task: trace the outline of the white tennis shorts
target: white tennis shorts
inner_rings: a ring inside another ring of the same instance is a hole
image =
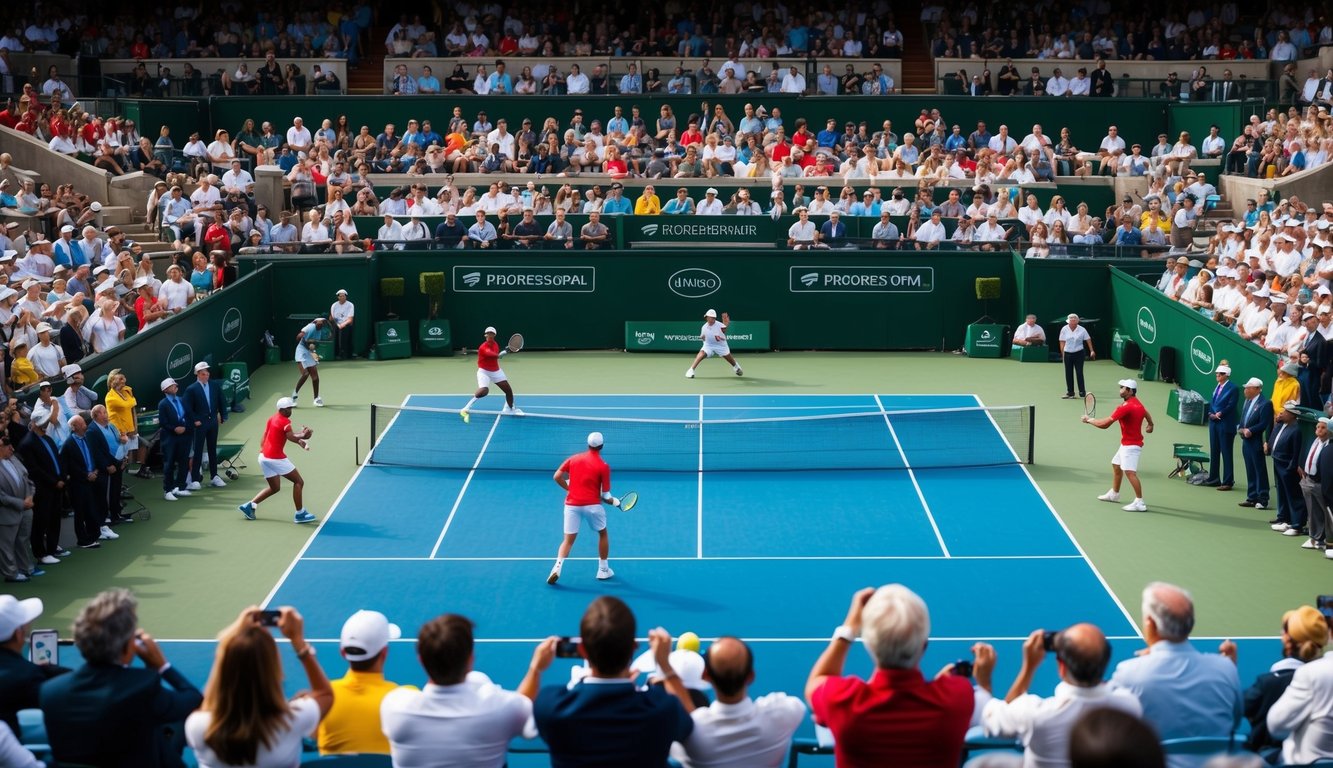
[[[729,346],[725,345],[711,344],[704,344],[701,351],[705,353],[707,357],[723,357],[730,354]]]
[[[500,382],[508,380],[502,369],[494,371],[478,368],[477,371],[477,384],[479,388],[488,388]]]
[[[261,454],[259,457],[259,463],[265,479],[272,477],[279,476],[284,476],[292,472],[296,469],[293,463],[288,458],[274,459],[266,457]]]
[[[1140,457],[1142,450],[1142,446],[1121,445],[1112,459],[1112,465],[1120,466],[1123,471],[1132,471],[1137,472]]]
[[[564,534],[571,535],[579,533],[582,521],[586,519],[594,531],[599,532],[607,528],[605,507],[600,504],[581,506],[568,505],[564,505]]]

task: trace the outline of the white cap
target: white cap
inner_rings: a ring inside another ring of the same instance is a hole
[[[497,333],[495,327],[491,326],[487,326],[483,332],[491,334]]]
[[[94,201],[89,206],[91,210],[95,213],[100,212],[103,206],[100,202]]]
[[[718,316],[716,311],[713,309],[708,309],[704,316],[707,317],[715,318]]]
[[[76,363],[72,363],[66,365],[61,368],[61,372],[63,376],[68,379],[77,373],[82,373],[82,368]]]
[[[350,661],[364,661],[374,658],[388,645],[389,641],[401,638],[402,632],[398,625],[390,623],[381,612],[367,610],[358,610],[343,625],[340,638],[340,646],[343,650],[344,657]],[[349,648],[357,649],[360,653],[348,653]]]
[[[1331,291],[1327,285],[1321,285],[1316,288],[1315,293],[1318,295],[1333,295],[1333,291]]]
[[[206,361],[201,361],[192,368],[195,373],[208,370],[210,366]]]
[[[276,404],[277,409],[281,410],[295,407],[295,400],[290,397],[280,397]]]
[[[170,387],[175,385],[177,383],[173,378],[169,377],[163,379],[160,384],[160,388],[163,392],[167,391]]]
[[[1264,384],[1262,380],[1257,377],[1252,377],[1246,381],[1244,387],[1247,388],[1253,387],[1262,388]]]
[[[706,189],[706,194],[711,194],[716,196],[718,194],[718,190],[714,187],[710,187]]]
[[[0,595],[0,640],[6,641],[12,638],[17,630],[33,621],[40,616],[43,611],[43,604],[41,599],[36,597],[20,600],[11,595]]]
[[[105,265],[100,265],[92,270],[92,274],[95,275],[105,273],[110,271],[109,267]]]
[[[1137,391],[1138,386],[1138,382],[1133,379],[1122,379],[1124,380],[1119,380],[1118,384],[1120,387],[1127,388]]]
[[[1298,401],[1290,400],[1283,403],[1283,410],[1295,413],[1299,413],[1301,407]]]
[[[49,323],[41,322],[36,327],[36,332],[40,334],[41,333],[46,332],[48,333],[52,331],[52,327]]]
[[[1229,366],[1224,364],[1216,367],[1215,373],[1228,375],[1232,372]]]
[[[588,434],[587,441],[588,446],[592,448],[599,448],[603,446],[604,440],[602,433],[594,431]]]
[[[75,232],[75,227],[72,225],[67,224],[67,225],[62,226],[61,231],[62,234],[67,233],[71,233]]]
[[[136,289],[146,287],[149,282],[147,276],[141,276],[134,280],[131,287]]]
[[[336,293],[335,295],[338,296],[348,295],[348,291],[344,289],[339,289]]]

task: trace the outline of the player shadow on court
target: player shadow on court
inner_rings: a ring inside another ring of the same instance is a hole
[[[563,579],[551,588],[564,590],[568,592],[592,595],[613,594],[622,597],[635,606],[644,606],[651,602],[655,602],[661,606],[696,613],[716,613],[731,610],[728,606],[671,591],[650,590],[635,586],[629,578],[618,571],[614,579],[594,585],[567,585]]]
[[[718,381],[729,381],[736,385],[751,388],[758,386],[784,388],[802,387],[809,386],[809,382],[802,382],[785,379],[775,379],[752,376],[748,373],[743,377],[736,377],[728,371],[728,375],[709,376],[703,373],[697,373],[694,381],[708,381],[716,379]],[[704,393],[708,394],[718,394],[716,393]]]
[[[383,541],[389,541],[389,529],[385,526],[357,521],[329,519],[320,531],[320,537],[345,538],[356,538]],[[275,521],[291,525],[290,513],[286,518],[271,518]],[[263,520],[262,516],[255,521]]]

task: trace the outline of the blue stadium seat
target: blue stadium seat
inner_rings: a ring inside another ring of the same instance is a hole
[[[808,738],[795,738],[793,742],[789,753],[788,768],[797,768],[800,755],[834,755],[835,748],[831,745],[821,745],[816,739]]]
[[[1176,738],[1163,740],[1160,744],[1167,755],[1184,755],[1209,756],[1220,753],[1232,753],[1237,751],[1234,736]]]

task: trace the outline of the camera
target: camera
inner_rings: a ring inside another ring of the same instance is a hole
[[[582,638],[577,637],[566,637],[559,638],[555,651],[556,658],[580,658],[579,647]]]
[[[1043,632],[1043,647],[1047,652],[1051,652],[1055,651],[1056,640],[1058,635],[1058,631],[1048,630]]]
[[[259,622],[261,626],[270,627],[274,627],[278,626],[281,613],[279,610],[264,610],[259,612]]]
[[[957,660],[952,666],[951,674],[964,677],[971,677],[973,673],[974,665],[971,660]]]

